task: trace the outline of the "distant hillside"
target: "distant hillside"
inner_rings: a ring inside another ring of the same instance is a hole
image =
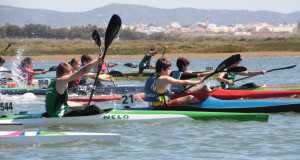
[[[28,9],[5,6],[0,6],[0,25],[2,26],[7,23],[20,26],[23,26],[30,23],[47,25],[53,27],[85,26],[89,24],[96,25],[99,27],[106,26],[112,14],[116,13],[121,17],[123,24],[128,25],[141,23],[146,24],[152,24],[156,26],[163,26],[174,22],[178,22],[182,25],[190,25],[196,22],[206,22],[206,15],[210,15],[210,23],[214,23],[218,25],[247,24],[261,22],[272,23],[272,14],[274,17],[274,24],[276,25],[286,23],[290,24],[300,22],[300,12],[296,12],[287,14],[269,11],[258,11],[254,12],[245,10],[207,10],[187,8],[169,9],[163,9],[144,6],[119,4],[113,4],[85,12],[61,12],[37,9]]]

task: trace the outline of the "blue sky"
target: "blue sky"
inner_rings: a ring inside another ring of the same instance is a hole
[[[202,9],[212,9],[247,10],[251,11],[266,10],[278,12],[283,13],[291,13],[296,11],[300,11],[300,0],[0,0],[0,5],[5,5],[24,8],[45,9],[66,12],[81,12],[90,10],[104,6],[112,3],[127,4],[134,4],[154,7],[167,9],[180,8],[184,7]]]

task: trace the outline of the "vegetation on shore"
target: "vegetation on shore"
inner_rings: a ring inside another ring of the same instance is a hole
[[[277,51],[300,52],[300,36],[276,37],[271,37],[265,36],[255,37],[251,36],[247,37],[225,36],[188,36],[184,35],[179,40],[161,41],[148,41],[144,40],[140,41],[134,40],[115,40],[111,45],[108,54],[115,55],[131,55],[144,54],[152,47],[168,46],[167,54],[174,53],[223,53],[246,52],[269,51]],[[92,39],[88,40],[76,39],[71,40],[67,39],[62,40],[58,39],[24,38],[26,39],[16,38],[4,38],[0,40],[0,46],[3,50],[9,42],[12,44],[11,48],[4,53],[8,56],[14,56],[19,48],[24,48],[25,50],[23,55],[59,55],[76,54],[80,55],[85,54],[98,54],[98,49]],[[103,39],[101,43],[105,43]],[[104,49],[104,44],[101,45]]]

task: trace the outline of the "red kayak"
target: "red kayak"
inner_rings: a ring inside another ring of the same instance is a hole
[[[184,93],[177,96],[177,98],[180,97],[188,95],[193,95],[199,99],[200,101],[204,100],[209,96],[215,97],[215,98],[223,100],[227,100],[248,99],[261,99],[268,98],[289,97],[300,97],[300,90],[292,90],[272,91],[261,91],[241,90],[224,90],[220,88],[218,88],[208,93],[204,92],[192,93]],[[100,102],[112,100],[121,100],[121,96],[119,95],[115,95],[117,96],[111,96],[95,97],[91,100],[95,102]],[[69,98],[70,101],[83,101],[87,102],[90,98]],[[144,99],[144,95],[136,95],[135,97],[136,99],[140,97],[140,98]]]
[[[115,95],[117,96],[107,96],[97,97],[93,97],[92,100],[94,102],[100,102],[114,100],[121,100],[121,96],[119,95]],[[89,100],[89,98],[85,97],[83,98],[70,98],[67,100],[71,101],[75,101],[88,102]],[[135,99],[141,98],[143,99],[146,97],[143,95],[135,95]]]

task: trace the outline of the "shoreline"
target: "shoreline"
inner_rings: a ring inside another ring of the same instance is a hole
[[[253,58],[274,57],[300,57],[300,52],[291,52],[282,51],[278,52],[252,52],[230,53],[177,53],[175,54],[171,53],[167,53],[163,56],[169,59],[176,59],[181,56],[190,59],[210,59],[227,58],[235,54],[240,54],[244,58]],[[69,61],[73,58],[79,57],[82,55],[78,55],[74,54],[75,55],[50,55],[30,56],[31,57],[32,57],[34,61]],[[106,55],[105,59],[110,60],[116,61],[121,60],[140,60],[145,56],[141,54],[139,55]],[[6,62],[11,62],[16,57],[12,56],[4,56]],[[151,59],[155,60],[161,57],[159,53],[158,55],[155,56]],[[99,56],[95,54],[93,55],[89,55],[94,59],[98,57]],[[28,56],[24,56],[20,59],[23,59]]]

